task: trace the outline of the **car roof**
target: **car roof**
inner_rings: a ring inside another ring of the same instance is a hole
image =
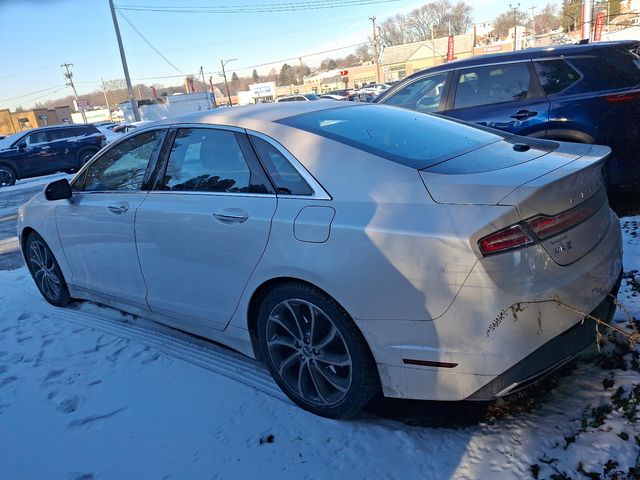
[[[509,61],[526,60],[534,58],[556,57],[566,55],[576,55],[589,53],[595,50],[627,46],[631,47],[640,43],[636,40],[625,40],[621,41],[602,42],[581,44],[563,45],[556,45],[544,47],[536,47],[518,51],[487,54],[480,55],[464,59],[457,60],[416,72],[408,78],[434,72],[450,70],[456,68],[489,64]]]
[[[218,108],[174,117],[170,119],[162,120],[153,123],[152,126],[186,123],[198,123],[234,126],[242,128],[253,128],[249,125],[257,121],[262,122],[273,122],[296,115],[335,108],[348,108],[357,107],[357,103],[339,102],[278,102],[239,106],[228,108]]]

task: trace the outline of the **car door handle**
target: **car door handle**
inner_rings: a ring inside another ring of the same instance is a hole
[[[217,220],[223,223],[244,223],[249,217],[248,213],[242,210],[238,209],[230,209],[228,210],[221,210],[213,213],[213,217]]]
[[[106,208],[112,213],[117,214],[123,214],[127,212],[129,208],[129,206],[125,204],[121,204],[119,205],[111,205]]]
[[[537,115],[539,113],[535,112],[526,110],[521,110],[510,116],[512,118],[520,120],[523,120]]]

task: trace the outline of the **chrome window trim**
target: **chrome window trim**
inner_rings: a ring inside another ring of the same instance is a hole
[[[244,129],[239,127],[227,125],[218,124],[200,123],[171,123],[169,126],[176,129],[211,129],[231,131],[237,133],[245,133]]]
[[[282,199],[290,198],[299,199],[332,200],[332,198],[317,180],[313,176],[287,149],[274,139],[262,133],[252,130],[247,129],[243,130],[246,134],[254,136],[267,142],[282,154],[309,185],[313,192],[311,195],[276,195]]]
[[[150,195],[164,194],[173,195],[183,195],[226,196],[251,197],[252,198],[258,197],[261,198],[273,198],[277,196],[276,194],[253,193],[239,192],[226,192],[204,191],[180,191],[158,190],[151,190],[147,192]]]

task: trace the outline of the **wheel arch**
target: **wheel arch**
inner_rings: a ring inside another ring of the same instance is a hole
[[[262,361],[257,341],[257,329],[258,315],[261,304],[268,292],[280,285],[284,285],[292,283],[303,284],[313,288],[319,291],[333,300],[345,311],[363,337],[369,351],[371,358],[375,358],[366,337],[349,312],[336,298],[324,289],[307,280],[295,277],[287,276],[281,276],[269,279],[260,284],[254,291],[248,302],[246,322],[250,337],[253,351],[256,359]]]
[[[584,132],[576,130],[568,129],[549,129],[547,132],[546,139],[550,140],[565,141],[589,144],[593,144],[597,143],[595,138],[588,134]]]
[[[38,233],[35,229],[30,226],[25,226],[21,231],[19,241],[23,258],[26,264],[27,260],[25,253],[26,251],[26,244],[28,237],[34,232]]]

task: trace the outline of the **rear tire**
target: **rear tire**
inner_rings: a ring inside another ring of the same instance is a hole
[[[10,166],[6,165],[0,165],[0,187],[11,186],[15,184],[17,177],[16,172]]]
[[[259,349],[275,381],[289,398],[302,408],[315,414],[331,418],[348,418],[357,415],[360,411],[380,389],[380,381],[375,363],[363,336],[345,310],[334,300],[323,292],[304,283],[288,283],[276,287],[266,295],[260,307],[257,327]]]
[[[27,239],[25,252],[26,262],[33,279],[40,292],[47,302],[58,307],[63,307],[69,304],[72,300],[65,280],[59,265],[50,249],[42,237],[37,232],[32,232]]]

